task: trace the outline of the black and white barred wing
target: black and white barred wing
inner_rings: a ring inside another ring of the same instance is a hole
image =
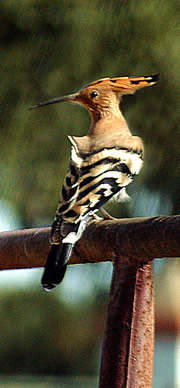
[[[119,149],[105,148],[96,152],[92,155],[84,158],[84,162],[82,164],[80,176],[79,192],[76,201],[76,210],[78,210],[78,206],[82,206],[81,213],[87,214],[90,211],[96,211],[112,198],[120,201],[124,200],[127,195],[125,191],[126,186],[130,184],[135,176],[138,174],[142,165],[142,157],[137,153],[120,147]]]
[[[120,201],[124,200],[127,195],[125,191],[126,186],[131,183],[133,179],[139,172],[143,163],[142,158],[142,152],[121,147],[111,148],[105,148],[85,154],[79,152],[75,146],[72,154],[73,160],[79,168],[79,180],[78,191],[76,196],[76,200],[70,211],[66,215],[71,217],[72,222],[77,221],[88,215],[91,215],[101,207],[108,201],[113,198]]]
[[[72,138],[72,148],[71,163],[62,188],[61,199],[58,208],[54,225],[55,226],[53,234],[55,239],[55,231],[60,231],[61,236],[69,236],[62,242],[71,241],[75,238],[74,242],[80,238],[87,223],[94,213],[98,211],[105,203],[111,199],[122,201],[127,195],[125,191],[126,186],[131,183],[133,179],[139,172],[142,165],[142,157],[141,153],[121,147],[112,148],[105,148],[89,153],[80,153]]]

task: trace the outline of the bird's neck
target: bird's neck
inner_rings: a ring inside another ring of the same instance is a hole
[[[110,133],[118,132],[130,134],[130,131],[127,124],[125,119],[120,110],[118,106],[118,109],[108,110],[103,111],[99,114],[95,112],[91,112],[91,125],[89,131],[89,135],[101,135],[105,133],[107,134]]]

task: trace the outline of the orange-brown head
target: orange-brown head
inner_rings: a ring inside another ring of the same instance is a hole
[[[119,106],[119,100],[121,95],[126,94],[133,94],[137,90],[144,87],[153,85],[158,81],[159,74],[151,76],[133,77],[120,77],[106,78],[100,79],[91,83],[87,85],[82,88],[76,93],[61,97],[49,100],[36,105],[29,109],[32,109],[60,102],[69,102],[78,103],[84,105],[88,110],[91,116],[93,124],[97,122],[100,118],[108,117],[113,115],[117,117],[120,113]]]
[[[44,106],[60,102],[70,102],[79,103],[85,105],[89,109],[98,109],[98,106],[102,108],[107,108],[111,102],[111,98],[114,94],[119,101],[120,96],[124,94],[133,94],[137,90],[144,87],[154,85],[158,80],[160,74],[157,74],[152,76],[132,77],[125,76],[125,77],[102,78],[87,85],[82,88],[76,93],[65,96],[52,99],[38,104],[29,109],[33,109]]]

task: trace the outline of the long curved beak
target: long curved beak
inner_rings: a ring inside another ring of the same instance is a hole
[[[77,94],[75,93],[76,94],[71,94],[66,96],[58,97],[53,99],[47,100],[49,101],[42,102],[29,108],[29,110],[35,109],[41,107],[48,105],[53,104],[60,102],[71,102],[75,101],[76,97],[77,99]]]

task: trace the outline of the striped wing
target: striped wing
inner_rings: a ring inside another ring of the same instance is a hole
[[[117,196],[120,191],[128,185],[139,172],[142,165],[142,157],[135,152],[125,149],[119,148],[105,148],[100,150],[92,155],[85,157],[81,165],[79,183],[79,190],[77,196],[76,201],[68,215],[76,218],[76,214],[82,216],[95,212],[113,197]]]
[[[80,223],[84,220],[86,224],[90,216],[94,213],[108,201],[113,197],[117,197],[139,172],[143,162],[141,153],[121,147],[117,148],[105,148],[89,154],[81,154],[76,152],[74,148],[72,151],[72,159],[62,188],[61,197],[57,211],[56,216],[52,230],[52,235],[53,243],[58,243],[60,236],[65,236],[73,230],[73,233],[78,231]]]

